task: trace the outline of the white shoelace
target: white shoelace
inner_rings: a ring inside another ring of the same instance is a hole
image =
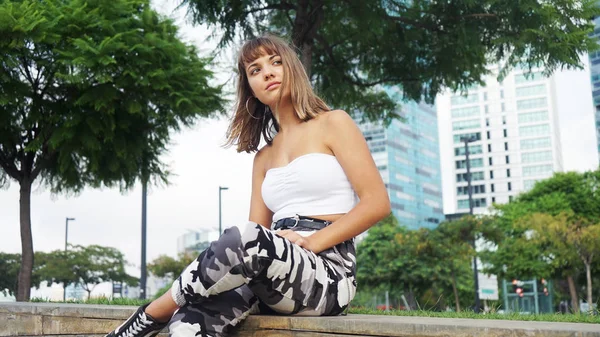
[[[144,312],[141,313],[141,314],[136,317],[136,319],[127,330],[122,331],[118,336],[119,337],[135,337],[136,333],[140,333],[144,329],[151,325],[153,322],[148,319]]]

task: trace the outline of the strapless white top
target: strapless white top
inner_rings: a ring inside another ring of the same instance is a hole
[[[274,214],[273,221],[288,217],[292,217],[297,214],[307,216],[313,215],[344,214],[351,210],[358,203],[358,198],[341,166],[335,156],[322,153],[310,153],[297,158],[285,166],[271,169],[267,171],[261,189],[263,199],[266,205]]]

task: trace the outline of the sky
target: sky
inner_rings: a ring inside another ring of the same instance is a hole
[[[151,261],[162,254],[176,256],[177,237],[187,232],[202,228],[218,228],[218,186],[225,186],[230,189],[222,192],[223,227],[245,224],[248,218],[251,184],[252,154],[237,153],[234,148],[222,148],[229,119],[222,118],[218,120],[200,120],[194,128],[183,130],[173,136],[170,151],[164,158],[173,173],[170,185],[165,187],[152,187],[148,194],[147,243],[147,261]],[[71,217],[77,220],[69,222],[68,243],[72,244],[85,245],[93,244],[114,247],[123,252],[130,263],[129,272],[138,277],[141,254],[141,187],[137,186],[124,194],[117,189],[86,189],[77,196],[52,195],[42,187],[36,186],[32,192],[31,213],[34,250],[39,251],[50,251],[65,248],[65,217]],[[587,68],[583,71],[566,73],[559,85],[559,90],[571,91],[578,98],[564,108],[560,117],[562,146],[565,169],[582,171],[594,168],[598,163],[589,77]],[[7,190],[0,190],[0,252],[20,253],[19,208],[18,184],[13,182]],[[182,38],[197,45],[202,53],[206,53],[214,49],[216,42],[204,42],[209,30],[202,27],[191,27],[183,17],[182,11],[172,12],[178,2],[172,0],[164,1],[157,0],[153,5],[157,10],[174,18],[181,29]],[[227,82],[231,85],[232,73],[229,69],[234,65],[232,53],[225,53],[218,61],[220,75],[214,80],[219,83]]]

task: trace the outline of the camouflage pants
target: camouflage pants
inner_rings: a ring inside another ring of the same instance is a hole
[[[356,286],[355,278],[356,264],[354,243],[347,241],[318,254],[306,250],[275,234],[276,232],[250,221],[243,229],[233,227],[225,230],[222,236],[189,265],[174,283],[171,289],[173,298],[180,308],[172,318],[169,327],[170,335],[178,337],[189,336],[226,336],[228,331],[250,314],[265,313],[312,315],[337,315],[343,312],[355,294]],[[296,227],[295,231],[304,236],[315,232]]]

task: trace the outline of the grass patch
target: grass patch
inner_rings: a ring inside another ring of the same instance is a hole
[[[400,310],[391,310],[388,312],[380,310],[353,307],[355,308],[350,308],[349,313],[354,314],[384,315],[395,316],[429,317],[448,318],[485,319],[506,320],[529,321],[564,322],[565,323],[589,323],[600,324],[600,316],[596,315],[580,314],[533,314],[511,313],[502,314],[498,313],[477,314],[472,311],[456,312],[439,312],[419,310],[410,311]]]

